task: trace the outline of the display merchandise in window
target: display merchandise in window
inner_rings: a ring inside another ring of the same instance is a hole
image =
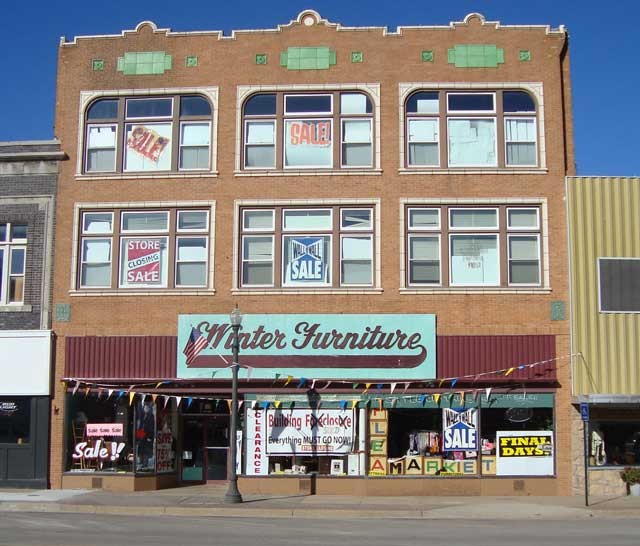
[[[590,423],[589,454],[589,466],[640,466],[640,419],[625,421],[596,421]]]
[[[373,167],[373,109],[371,99],[364,93],[352,91],[317,93],[296,93],[280,92],[255,94],[248,98],[243,105],[243,168],[247,170],[254,169],[368,169]]]
[[[538,163],[537,108],[533,97],[523,90],[506,90],[494,91],[422,90],[413,93],[405,103],[405,119],[407,168],[513,168],[536,167]]]
[[[130,173],[146,172],[205,171],[211,169],[212,107],[208,100],[199,95],[175,95],[167,96],[101,98],[91,103],[85,112],[84,172],[90,174]]]

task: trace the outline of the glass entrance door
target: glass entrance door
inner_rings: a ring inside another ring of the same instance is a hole
[[[204,463],[206,455],[204,448],[204,426],[206,422],[199,418],[185,418],[183,422],[183,438],[181,468],[181,480],[184,482],[197,482],[202,483],[205,481],[204,472]]]
[[[206,421],[205,428],[206,473],[206,481],[223,481],[227,479],[227,466],[229,446],[229,418],[225,416],[220,417],[216,417]]]

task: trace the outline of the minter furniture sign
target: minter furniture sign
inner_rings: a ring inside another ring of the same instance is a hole
[[[435,315],[401,314],[338,314],[332,315],[264,314],[244,316],[239,335],[239,360],[242,367],[239,373],[255,378],[274,378],[274,373],[312,380],[324,378],[347,379],[431,379],[435,377]],[[231,376],[233,334],[228,315],[180,315],[178,327],[177,374],[179,378],[225,378]],[[198,344],[198,351],[194,358],[194,340],[201,337],[207,341]]]

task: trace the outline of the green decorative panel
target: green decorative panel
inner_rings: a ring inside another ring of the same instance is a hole
[[[281,52],[280,65],[290,70],[312,70],[327,69],[331,66],[336,64],[336,52],[326,47],[289,47],[288,50]]]
[[[124,57],[119,57],[117,61],[117,70],[127,75],[159,75],[172,68],[172,57],[161,50],[160,52],[143,52],[125,53]]]
[[[551,303],[551,321],[561,321],[566,319],[566,307],[565,302],[561,301],[555,301]]]
[[[351,52],[351,62],[354,63],[362,63],[363,61],[363,53],[359,51],[355,52]]]
[[[93,59],[92,62],[92,70],[95,71],[104,71],[105,64],[104,60],[100,59]]]
[[[421,58],[422,62],[433,62],[434,60],[434,54],[433,50],[423,50],[421,53]]]
[[[55,320],[59,322],[70,322],[70,304],[56,304],[55,309]]]
[[[256,54],[255,61],[256,65],[266,65],[268,61],[268,59],[267,54]]]
[[[198,57],[194,55],[190,55],[192,56],[187,56],[185,59],[185,66],[190,68],[199,66],[198,65]]]
[[[464,44],[454,46],[454,48],[448,50],[448,63],[453,64],[459,68],[473,68],[477,67],[488,68],[495,68],[500,64],[504,64],[504,50],[493,45],[468,45]]]
[[[521,61],[530,61],[531,59],[531,52],[528,50],[519,50],[518,57],[520,62]]]

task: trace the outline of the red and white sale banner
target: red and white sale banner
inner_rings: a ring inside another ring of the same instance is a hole
[[[143,239],[128,239],[125,243],[125,258],[126,262],[125,267],[126,282],[129,284],[157,284],[161,283],[161,273],[160,269],[161,261],[161,254],[164,240],[159,238],[147,238]]]
[[[169,139],[159,134],[151,128],[141,125],[137,125],[132,128],[131,133],[127,141],[127,146],[141,155],[155,163],[158,162],[164,150],[169,143]]]

